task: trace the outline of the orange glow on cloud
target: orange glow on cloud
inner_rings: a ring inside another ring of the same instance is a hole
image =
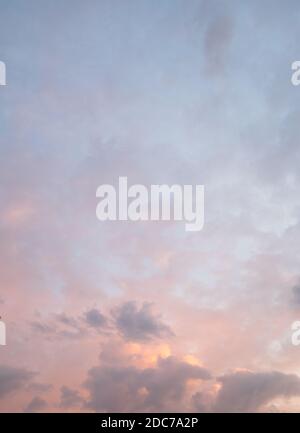
[[[145,368],[154,366],[157,362],[159,358],[168,358],[171,354],[171,350],[168,344],[164,343],[160,344],[155,344],[143,345],[136,343],[129,343],[125,345],[125,353],[133,357],[136,362],[137,366],[141,368]]]

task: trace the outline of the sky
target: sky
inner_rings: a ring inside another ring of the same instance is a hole
[[[300,6],[298,0],[229,0],[86,0],[37,1],[0,0],[0,60],[6,63],[7,86],[0,86],[0,314],[7,327],[7,346],[0,346],[0,412],[298,412],[300,408],[300,348],[291,343],[291,324],[300,319],[299,120],[300,88],[291,85],[291,63],[300,59]],[[101,184],[117,185],[119,176],[127,176],[129,184],[196,184],[205,186],[205,224],[200,232],[185,232],[184,223],[156,221],[99,221],[96,217],[96,189]]]

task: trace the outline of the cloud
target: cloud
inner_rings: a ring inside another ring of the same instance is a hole
[[[187,389],[187,383],[190,379],[199,380],[209,380],[211,377],[209,371],[201,367],[189,364],[174,357],[169,357],[164,359],[159,358],[155,367],[142,369],[135,366],[113,366],[105,365],[93,368],[89,370],[87,379],[84,385],[88,390],[90,394],[86,406],[95,411],[118,411],[122,412],[131,411],[153,411],[174,410],[178,409]]]
[[[214,407],[214,412],[256,412],[262,406],[268,403],[273,399],[277,397],[291,397],[300,395],[300,379],[297,375],[291,374],[286,374],[279,372],[266,372],[258,373],[243,371],[222,376],[219,381],[222,385],[217,397]]]
[[[82,405],[84,400],[83,399],[80,395],[78,391],[70,388],[66,386],[62,386],[64,387],[61,387],[61,397],[59,405],[62,408],[66,409],[71,408],[76,406],[80,406]]]
[[[211,379],[211,374],[207,369],[181,361],[172,356],[164,359],[160,358],[158,361],[156,368],[145,369],[142,374],[142,378],[144,385],[148,392],[145,402],[147,406],[155,410],[158,410],[166,404],[171,408],[175,402],[178,411],[178,404],[184,395],[186,389],[187,381],[191,379],[207,380]]]
[[[102,312],[95,308],[90,309],[81,315],[73,317],[64,313],[56,314],[44,321],[40,320],[32,321],[31,326],[33,330],[51,340],[67,338],[68,339],[76,339],[85,337],[90,335],[91,329],[98,331],[109,332],[117,332],[121,334],[123,338],[133,341],[148,341],[155,338],[163,338],[172,336],[173,334],[170,328],[162,322],[160,316],[155,314],[152,310],[152,304],[148,303],[144,303],[139,310],[135,302],[130,301],[116,307],[112,311],[112,324],[108,325],[111,318],[106,317]]]
[[[35,373],[29,371],[25,369],[20,368],[16,368],[4,365],[0,365],[0,398],[4,397],[10,393],[18,390],[29,383],[31,379],[35,376]]]
[[[59,313],[61,314],[57,314],[56,317],[57,321],[67,326],[74,328],[78,328],[78,322],[76,318],[69,316],[68,315],[64,313]]]
[[[104,327],[107,323],[106,317],[98,310],[94,308],[88,311],[84,314],[84,319],[88,325],[94,328],[100,328]]]
[[[202,392],[198,392],[192,396],[192,405],[195,410],[199,413],[204,413],[211,412],[212,410],[212,406],[214,399],[214,394],[213,396],[211,392],[204,392],[200,391]]]
[[[63,339],[78,339],[84,337],[87,333],[87,331],[82,325],[80,318],[70,316],[63,312],[58,314],[53,315],[50,319],[35,321],[31,322],[31,326],[32,330],[42,335],[46,338],[50,340]]]
[[[48,323],[45,323],[41,321],[35,321],[31,322],[31,326],[32,330],[40,334],[45,338],[52,341],[56,340],[67,339],[73,340],[74,339],[80,339],[86,335],[86,330],[82,328],[78,322],[74,319],[65,317],[64,321],[60,315],[55,318],[54,322],[53,320]]]
[[[27,406],[24,411],[27,412],[32,413],[40,411],[46,408],[47,406],[47,402],[43,399],[39,397],[34,397]]]
[[[298,284],[292,288],[292,306],[297,307],[299,307],[300,303],[300,285]]]
[[[116,327],[124,338],[135,341],[146,341],[150,339],[168,337],[172,336],[173,334],[169,327],[162,323],[160,316],[155,315],[152,311],[151,304],[145,302],[139,310],[136,303],[131,301],[125,303],[121,306],[115,309],[113,313],[115,320]]]
[[[73,316],[69,315],[64,312],[52,315],[50,318],[43,320],[35,320],[30,323],[32,330],[40,334],[43,334],[45,338],[51,340],[70,339],[70,340],[83,338],[89,335],[90,328],[93,328],[97,330],[104,329],[107,324],[107,318],[98,310],[94,308],[87,311],[83,315]]]
[[[32,321],[30,325],[31,325],[32,330],[45,335],[49,335],[55,333],[55,329],[54,327],[40,321]]]
[[[209,26],[205,36],[204,45],[205,52],[206,56],[207,68],[209,73],[219,74],[223,72],[226,61],[226,57],[228,53],[229,45],[232,39],[233,23],[232,18],[228,16],[224,15],[215,17]]]
[[[31,391],[38,393],[45,393],[53,389],[53,385],[45,383],[34,382],[30,384],[29,384],[27,388],[30,392]]]

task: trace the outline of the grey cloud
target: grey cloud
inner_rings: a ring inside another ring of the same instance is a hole
[[[80,395],[78,391],[70,388],[66,386],[62,386],[64,387],[61,387],[61,397],[59,406],[66,409],[71,408],[76,406],[80,406],[82,405],[84,400],[83,399]]]
[[[277,397],[291,397],[300,395],[300,379],[297,375],[291,374],[287,374],[276,372],[264,372],[260,373],[246,372],[238,372],[223,376],[218,380],[222,385],[217,397],[214,407],[214,412],[256,412],[262,406],[268,403],[273,399]]]
[[[61,314],[57,314],[56,317],[57,321],[67,326],[73,327],[74,328],[78,328],[78,323],[77,319],[74,318],[64,313],[59,313]]]
[[[32,329],[37,332],[42,334],[47,335],[55,333],[55,329],[54,327],[40,321],[34,321],[30,323]]]
[[[192,396],[192,405],[198,413],[204,413],[211,412],[212,402],[212,396],[208,393],[202,392],[198,392]]]
[[[86,312],[84,316],[84,319],[89,326],[96,328],[100,328],[104,327],[107,323],[106,317],[98,310],[94,308]]]
[[[47,406],[47,402],[43,399],[39,397],[34,397],[27,406],[24,411],[30,413],[32,413],[40,411],[46,408]]]
[[[16,368],[4,365],[0,365],[0,398],[4,397],[8,394],[18,390],[29,383],[31,379],[36,375],[34,373],[22,368]]]
[[[173,357],[167,357],[169,358],[159,360],[156,368],[147,369],[143,371],[142,378],[148,391],[148,394],[145,402],[147,407],[149,407],[155,410],[160,410],[166,403],[171,410],[174,402],[178,411],[178,400],[181,401],[186,389],[186,384],[189,379],[196,379],[207,380],[211,379],[211,375],[207,369],[180,361]]]
[[[74,317],[68,315],[64,313],[54,315],[49,319],[44,321],[42,320],[31,322],[31,326],[34,331],[41,334],[46,338],[52,340],[65,338],[70,339],[76,339],[81,338],[89,334],[91,328],[97,331],[108,332],[115,330],[119,332],[125,339],[136,341],[147,341],[151,339],[169,337],[174,335],[169,327],[162,322],[161,317],[153,312],[151,303],[144,303],[139,309],[136,303],[131,301],[123,304],[117,307],[112,310],[113,328],[109,322],[109,320],[102,312],[95,308],[88,310],[80,316]]]
[[[169,337],[173,334],[169,327],[162,323],[160,316],[155,315],[152,311],[151,304],[145,302],[139,310],[135,302],[127,302],[113,311],[116,326],[122,336],[129,340],[144,341],[155,338]]]
[[[165,359],[159,359],[157,364],[154,368],[139,369],[134,366],[103,366],[92,368],[88,373],[88,377],[85,383],[85,387],[89,390],[90,396],[87,403],[87,407],[96,411],[152,411],[177,410],[185,394],[187,382],[190,379],[208,380],[211,376],[208,370],[178,360],[174,357],[169,357]]]
[[[42,320],[36,321],[31,322],[31,326],[32,330],[42,335],[46,338],[50,340],[65,339],[80,339],[86,335],[86,330],[81,325],[80,321],[75,317],[68,316],[64,313],[60,313],[49,319],[44,322]]]
[[[87,407],[95,411],[102,411],[104,410],[113,412],[134,410],[139,404],[138,392],[139,388],[139,370],[134,367],[94,367],[88,373],[88,378],[84,385],[89,391],[90,397],[87,403]]]
[[[300,306],[300,285],[298,284],[292,288],[292,304],[295,308],[296,307]]]
[[[61,313],[52,315],[49,319],[36,321],[31,322],[31,328],[36,332],[51,340],[62,339],[79,339],[85,337],[89,331],[88,327],[96,329],[104,328],[108,322],[106,318],[98,309],[89,310],[81,316],[70,316],[63,312]]]
[[[31,326],[33,330],[38,333],[43,335],[43,337],[49,340],[53,341],[59,339],[80,339],[86,334],[84,329],[83,329],[78,326],[74,326],[70,327],[71,326],[63,327],[57,326],[57,324],[50,324],[34,321],[36,322],[31,322]]]

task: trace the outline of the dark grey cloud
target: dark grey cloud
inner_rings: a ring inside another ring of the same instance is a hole
[[[0,365],[0,398],[4,397],[8,394],[12,392],[16,391],[27,385],[31,381],[35,375],[34,373],[22,368],[16,368],[5,365]]]
[[[107,320],[105,316],[98,310],[95,308],[93,308],[85,313],[84,315],[84,319],[88,325],[94,328],[101,328],[107,325]]]
[[[62,408],[67,409],[82,405],[84,400],[83,399],[80,395],[78,391],[70,388],[66,386],[62,386],[60,392],[61,390],[61,396],[59,406]]]
[[[256,373],[243,371],[222,376],[219,381],[222,385],[217,397],[214,407],[214,412],[256,412],[262,406],[268,403],[273,399],[277,397],[291,397],[300,395],[300,379],[297,375],[291,374],[286,374],[279,372],[268,372]]]
[[[95,367],[88,371],[88,378],[85,383],[85,386],[88,390],[90,394],[89,398],[87,402],[87,407],[97,412],[106,411],[117,412],[133,410],[140,406],[140,402],[138,397],[139,383],[139,370],[135,367]]]
[[[113,311],[116,326],[123,337],[129,340],[142,341],[146,341],[150,339],[168,337],[173,334],[170,328],[162,322],[160,316],[153,313],[151,304],[145,302],[140,309],[138,307],[135,302],[127,302]]]
[[[47,408],[47,402],[43,399],[37,396],[32,399],[27,406],[24,411],[30,413],[41,411]]]
[[[145,402],[146,406],[154,410],[159,410],[165,405],[171,409],[176,407],[179,410],[178,402],[180,402],[185,393],[187,381],[190,379],[196,379],[207,380],[211,379],[211,374],[207,369],[178,360],[174,357],[169,357],[165,359],[158,359],[157,367],[144,370],[141,377],[148,392]]]
[[[156,366],[152,368],[140,369],[134,366],[101,366],[92,368],[88,373],[88,377],[84,385],[88,390],[90,395],[86,404],[88,408],[97,411],[118,411],[122,412],[131,411],[167,411],[178,410],[186,391],[186,387],[188,380],[192,379],[207,380],[211,378],[209,371],[198,366],[194,366],[179,360],[174,357],[169,357],[165,359],[159,359]]]
[[[212,408],[212,397],[209,393],[205,392],[198,392],[192,396],[192,407],[199,413],[204,413],[211,412]]]

